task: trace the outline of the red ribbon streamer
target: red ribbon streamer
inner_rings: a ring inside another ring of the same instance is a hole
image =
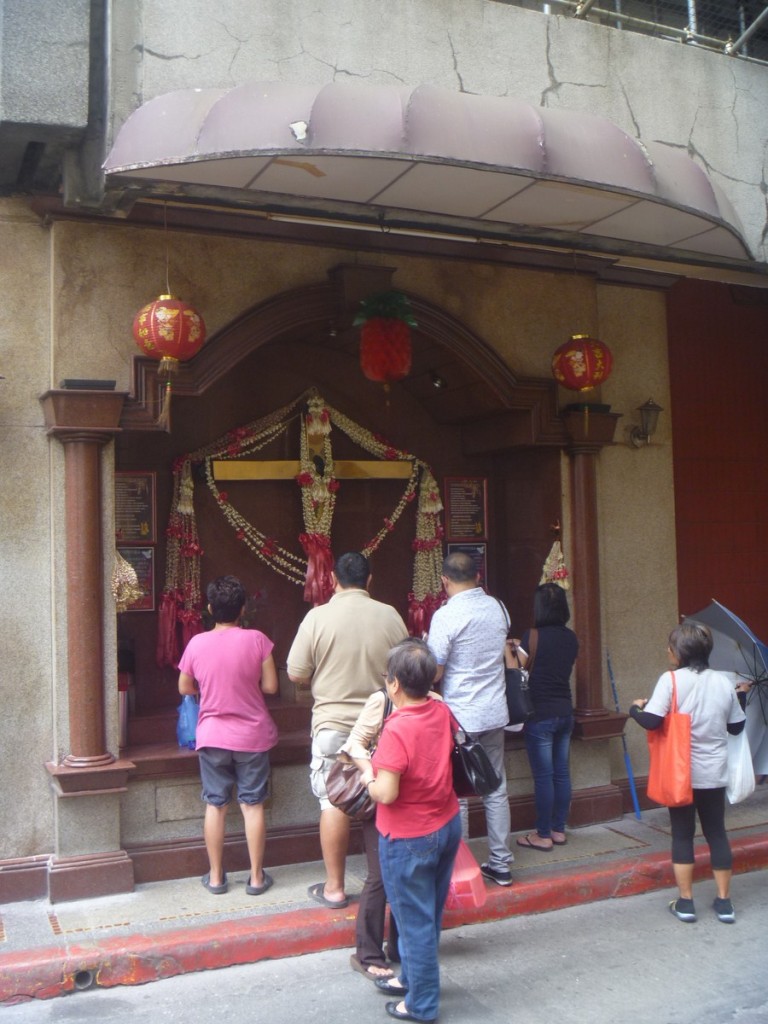
[[[335,591],[331,575],[333,564],[329,538],[325,534],[312,533],[310,534],[301,534],[299,538],[308,560],[308,564],[304,592],[304,600],[311,603],[315,606],[326,603]]]

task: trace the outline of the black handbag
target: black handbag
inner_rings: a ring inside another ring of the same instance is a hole
[[[530,640],[529,644],[531,648],[527,663],[528,669],[505,667],[505,676],[506,698],[510,725],[524,724],[534,715],[534,709],[529,686],[529,678],[535,657],[538,638],[538,633],[537,629],[531,629],[529,634]]]
[[[509,718],[509,725],[523,724],[531,718],[534,712],[528,683],[529,673],[524,669],[506,667],[505,672],[506,700]]]
[[[478,740],[457,724],[453,734],[452,768],[453,774],[453,786],[457,796],[462,798],[487,795],[500,787],[501,780],[491,763],[485,750]]]

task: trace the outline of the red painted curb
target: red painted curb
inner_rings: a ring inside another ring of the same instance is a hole
[[[354,946],[355,912],[310,909],[224,921],[202,927],[110,938],[94,943],[29,950],[0,956],[0,1005],[36,999],[50,999],[93,984],[102,987],[143,984],[185,973]],[[575,874],[573,868],[523,881],[509,888],[490,888],[485,904],[479,908],[446,911],[443,926],[447,929],[524,914],[539,913],[605,899],[623,897],[673,886],[674,881],[668,852],[602,859],[593,867],[583,867]],[[736,874],[768,867],[768,834],[731,841]],[[695,878],[709,875],[708,850],[697,850]]]

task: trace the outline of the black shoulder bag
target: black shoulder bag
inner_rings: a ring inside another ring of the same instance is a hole
[[[536,653],[538,634],[537,629],[531,629],[529,633],[530,641],[530,650],[526,668],[513,668],[505,667],[506,698],[510,725],[524,724],[532,717],[534,710],[528,682]]]
[[[484,796],[496,790],[501,785],[501,780],[492,765],[485,750],[477,739],[465,731],[452,715],[453,738],[452,765],[454,790],[458,797]]]

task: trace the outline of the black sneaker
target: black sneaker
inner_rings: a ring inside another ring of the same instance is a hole
[[[735,923],[735,913],[730,899],[717,897],[714,901],[713,907],[719,921],[726,923]]]
[[[500,886],[511,886],[513,882],[510,870],[493,868],[488,864],[481,864],[481,873],[487,878],[493,881]]]
[[[697,919],[694,904],[692,899],[679,898],[670,902],[669,907],[670,912],[680,920],[685,923],[694,923]]]

